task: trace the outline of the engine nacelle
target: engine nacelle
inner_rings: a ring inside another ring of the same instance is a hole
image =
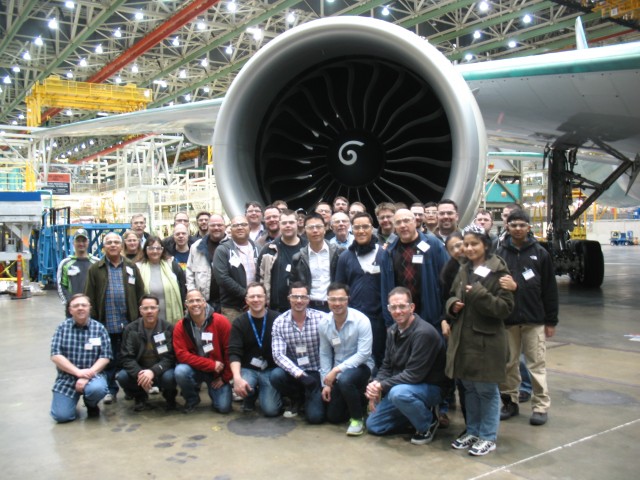
[[[486,135],[479,109],[469,88],[447,59],[426,41],[405,29],[383,21],[360,17],[323,18],[304,24],[278,36],[252,57],[238,75],[229,89],[216,124],[213,143],[216,180],[225,209],[231,216],[243,212],[246,200],[259,200],[267,204],[277,199],[286,200],[290,207],[307,209],[320,200],[331,200],[338,195],[363,202],[371,214],[377,203],[384,201],[411,203],[452,198],[460,207],[460,222],[463,226],[472,219],[484,185],[486,164]]]

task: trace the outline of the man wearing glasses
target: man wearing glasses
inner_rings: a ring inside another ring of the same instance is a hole
[[[249,222],[245,216],[234,216],[231,221],[231,237],[221,242],[215,252],[213,263],[213,273],[220,292],[221,313],[231,322],[244,311],[246,290],[247,285],[256,279],[256,263],[258,255],[257,249],[249,237]]]
[[[320,349],[320,376],[323,385],[322,398],[327,405],[327,420],[332,423],[340,423],[350,420],[346,435],[357,436],[364,434],[364,422],[365,412],[363,403],[364,393],[374,365],[372,354],[372,333],[369,319],[362,313],[352,308],[348,308],[349,296],[349,287],[343,284],[333,282],[328,288],[328,301],[331,312],[319,325]]]
[[[446,357],[444,341],[434,327],[421,319],[416,313],[410,292],[405,287],[398,287],[389,292],[387,308],[395,323],[389,328],[384,361],[375,378],[366,388],[366,395],[369,400],[371,413],[366,422],[367,431],[375,436],[403,432],[408,426],[413,426],[415,433],[411,439],[411,444],[420,445],[431,443],[438,426],[438,418],[436,414],[436,406],[440,403],[443,390],[447,382],[444,372]]]
[[[332,209],[330,204],[326,202],[320,202],[315,206],[314,212],[320,215],[323,220],[325,227],[325,236],[326,240],[330,240],[334,235],[333,231],[330,228],[330,222],[332,214]]]
[[[452,199],[444,199],[439,202],[437,207],[438,217],[438,225],[437,230],[434,234],[440,239],[444,245],[448,236],[458,228],[459,215],[458,217],[458,206]]]
[[[323,219],[318,213],[312,213],[305,218],[305,230],[308,244],[292,257],[292,281],[298,281],[307,286],[310,298],[309,307],[326,312],[329,311],[327,300],[327,289],[330,283],[334,280],[339,256],[343,250],[334,244],[328,244],[325,240],[325,229]]]
[[[417,230],[415,218],[411,211],[404,209],[399,209],[394,216],[394,225],[398,239],[387,248],[391,261],[386,263],[381,270],[381,276],[383,297],[395,287],[400,286],[406,287],[410,291],[415,307],[421,318],[433,325],[439,330],[442,310],[442,302],[440,290],[439,275],[441,270],[448,260],[448,255],[443,244],[433,234],[425,234]],[[388,311],[383,311],[386,325],[393,325],[393,319]]]
[[[87,275],[87,282],[85,292],[91,303],[91,317],[97,320],[104,325],[109,333],[113,356],[113,360],[105,371],[108,380],[109,392],[105,398],[103,403],[108,404],[115,402],[119,388],[115,380],[116,369],[121,345],[122,333],[126,325],[138,318],[138,303],[144,292],[144,284],[138,268],[135,264],[122,255],[123,240],[116,232],[108,232],[103,239],[103,250],[105,254],[103,258],[89,268]]]
[[[384,357],[384,353],[386,333],[381,301],[381,270],[386,267],[389,257],[383,248],[377,243],[377,239],[373,234],[372,217],[367,213],[358,213],[354,216],[352,227],[355,239],[350,247],[340,255],[337,267],[335,281],[349,286],[350,291],[349,300],[350,307],[366,315],[370,322],[373,335],[372,351],[376,367],[380,366]]]
[[[184,413],[192,413],[200,402],[199,387],[201,383],[205,382],[214,409],[221,413],[229,413],[232,409],[232,398],[230,382],[232,378],[230,367],[228,347],[231,325],[225,317],[215,312],[206,302],[201,292],[197,290],[192,290],[187,293],[186,301],[187,315],[174,326],[173,344],[177,361],[175,372],[175,378],[185,402]]]
[[[263,218],[263,208],[261,204],[255,201],[245,203],[245,216],[249,226],[249,237],[254,243],[264,231]]]
[[[397,209],[393,203],[387,202],[382,202],[376,206],[375,213],[379,226],[375,233],[378,239],[378,242],[384,249],[390,244],[394,242],[397,237],[394,232],[393,218]]]
[[[98,417],[100,412],[98,404],[109,392],[106,380],[102,372],[109,363],[112,356],[111,346],[108,333],[102,324],[90,318],[91,305],[88,297],[83,294],[75,294],[69,300],[67,309],[71,315],[58,326],[51,341],[51,359],[57,368],[57,376],[53,388],[53,398],[51,406],[51,415],[57,423],[71,422],[77,418],[76,405],[81,395],[83,395],[88,417]]]
[[[517,285],[515,293],[515,307],[510,317],[505,320],[509,349],[509,358],[507,363],[506,382],[500,386],[501,396],[504,404],[500,419],[505,420],[519,414],[519,390],[521,379],[519,364],[520,352],[524,353],[525,363],[531,377],[532,389],[531,403],[533,412],[530,418],[530,424],[536,426],[544,425],[547,421],[550,400],[546,377],[546,338],[553,337],[558,320],[558,294],[554,267],[549,253],[530,234],[530,221],[528,215],[522,210],[514,209],[507,218],[507,234],[497,250],[497,254],[504,259]]]
[[[278,317],[274,322],[272,332],[272,355],[277,366],[271,374],[270,382],[286,399],[284,417],[289,418],[297,416],[301,405],[303,404],[307,421],[311,424],[323,423],[325,416],[325,410],[321,394],[321,390],[318,328],[324,314],[316,310],[308,308],[309,300],[308,289],[303,283],[293,282],[290,287],[289,298],[291,309]]]

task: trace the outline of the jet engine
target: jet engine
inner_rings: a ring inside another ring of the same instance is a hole
[[[405,29],[380,20],[358,17],[318,19],[292,29],[274,39],[250,59],[229,88],[217,121],[213,140],[216,181],[226,211],[231,215],[243,212],[245,201],[258,200],[267,204],[277,199],[284,199],[291,208],[310,208],[321,199],[331,201],[337,194],[364,203],[370,213],[382,201],[412,203],[452,198],[460,206],[460,223],[465,224],[472,219],[484,185],[486,162],[486,134],[478,106],[469,88],[447,59],[425,40]]]

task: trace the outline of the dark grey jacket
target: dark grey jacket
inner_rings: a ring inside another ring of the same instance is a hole
[[[215,252],[213,262],[213,274],[219,287],[220,295],[220,302],[221,306],[230,308],[243,309],[245,305],[245,300],[247,281],[245,269],[241,262],[238,266],[234,266],[230,263],[232,252],[240,258],[240,254],[235,244],[230,237],[220,243]],[[249,240],[251,246],[254,253],[254,260],[257,268],[257,262],[258,252],[253,242]]]

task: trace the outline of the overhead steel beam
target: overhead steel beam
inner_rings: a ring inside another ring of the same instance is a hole
[[[38,0],[29,0],[22,6],[22,10],[16,20],[12,25],[10,29],[6,32],[4,37],[0,42],[0,53],[5,51],[4,50],[15,37],[22,26],[28,19],[28,14],[32,9],[35,4],[38,3]],[[5,14],[9,15],[8,10]],[[17,3],[20,5],[20,2]]]

